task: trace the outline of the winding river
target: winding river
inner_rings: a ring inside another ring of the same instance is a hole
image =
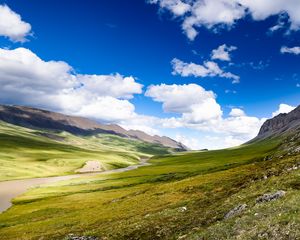
[[[149,159],[141,159],[141,161],[139,164],[133,165],[123,168],[116,169],[99,172],[87,173],[70,175],[53,177],[37,178],[17,180],[7,181],[0,182],[0,213],[3,212],[12,206],[11,200],[16,197],[26,192],[30,188],[39,186],[45,184],[53,183],[65,180],[68,180],[85,176],[89,176],[102,174],[106,173],[117,173],[129,171],[143,166],[150,165],[147,161]]]

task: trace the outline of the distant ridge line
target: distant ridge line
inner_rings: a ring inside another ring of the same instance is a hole
[[[103,124],[87,118],[67,115],[47,110],[25,106],[13,105],[0,105],[0,120],[16,125],[33,129],[45,129],[57,131],[65,131],[77,135],[88,135],[105,133],[110,134],[117,135],[121,137],[136,139],[146,142],[159,144],[163,146],[177,149],[182,151],[187,150],[187,147],[180,143],[168,137],[156,135],[152,136],[142,131],[136,130],[127,130],[116,124]]]

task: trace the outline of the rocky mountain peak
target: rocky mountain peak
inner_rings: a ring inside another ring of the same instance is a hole
[[[276,116],[271,119],[267,120],[262,126],[257,137],[254,139],[262,139],[266,138],[280,135],[285,133],[289,133],[297,130],[300,126],[300,106],[299,106],[289,113],[283,113]]]

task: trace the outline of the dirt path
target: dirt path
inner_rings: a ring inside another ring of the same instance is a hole
[[[89,161],[85,163],[85,165],[81,168],[75,171],[78,173],[84,173],[95,172],[99,172],[103,171],[103,168],[100,162],[98,161]]]
[[[6,210],[12,206],[11,200],[16,197],[26,192],[30,188],[39,186],[45,184],[53,183],[58,182],[63,180],[67,180],[77,178],[84,176],[89,176],[103,174],[129,171],[144,166],[149,165],[148,160],[150,159],[148,158],[141,159],[139,164],[134,165],[123,168],[116,169],[99,172],[82,172],[82,174],[78,174],[63,176],[39,178],[16,180],[0,182],[0,213]],[[90,164],[85,170],[90,170],[90,167],[95,168],[95,164]],[[93,162],[95,161],[90,161]]]

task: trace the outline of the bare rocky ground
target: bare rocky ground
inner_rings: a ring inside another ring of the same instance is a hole
[[[84,166],[76,171],[77,173],[81,173],[96,172],[100,172],[105,170],[102,166],[100,162],[98,161],[90,161],[86,162]]]
[[[77,236],[73,234],[69,234],[64,240],[98,240],[98,239],[97,237],[89,236]]]

